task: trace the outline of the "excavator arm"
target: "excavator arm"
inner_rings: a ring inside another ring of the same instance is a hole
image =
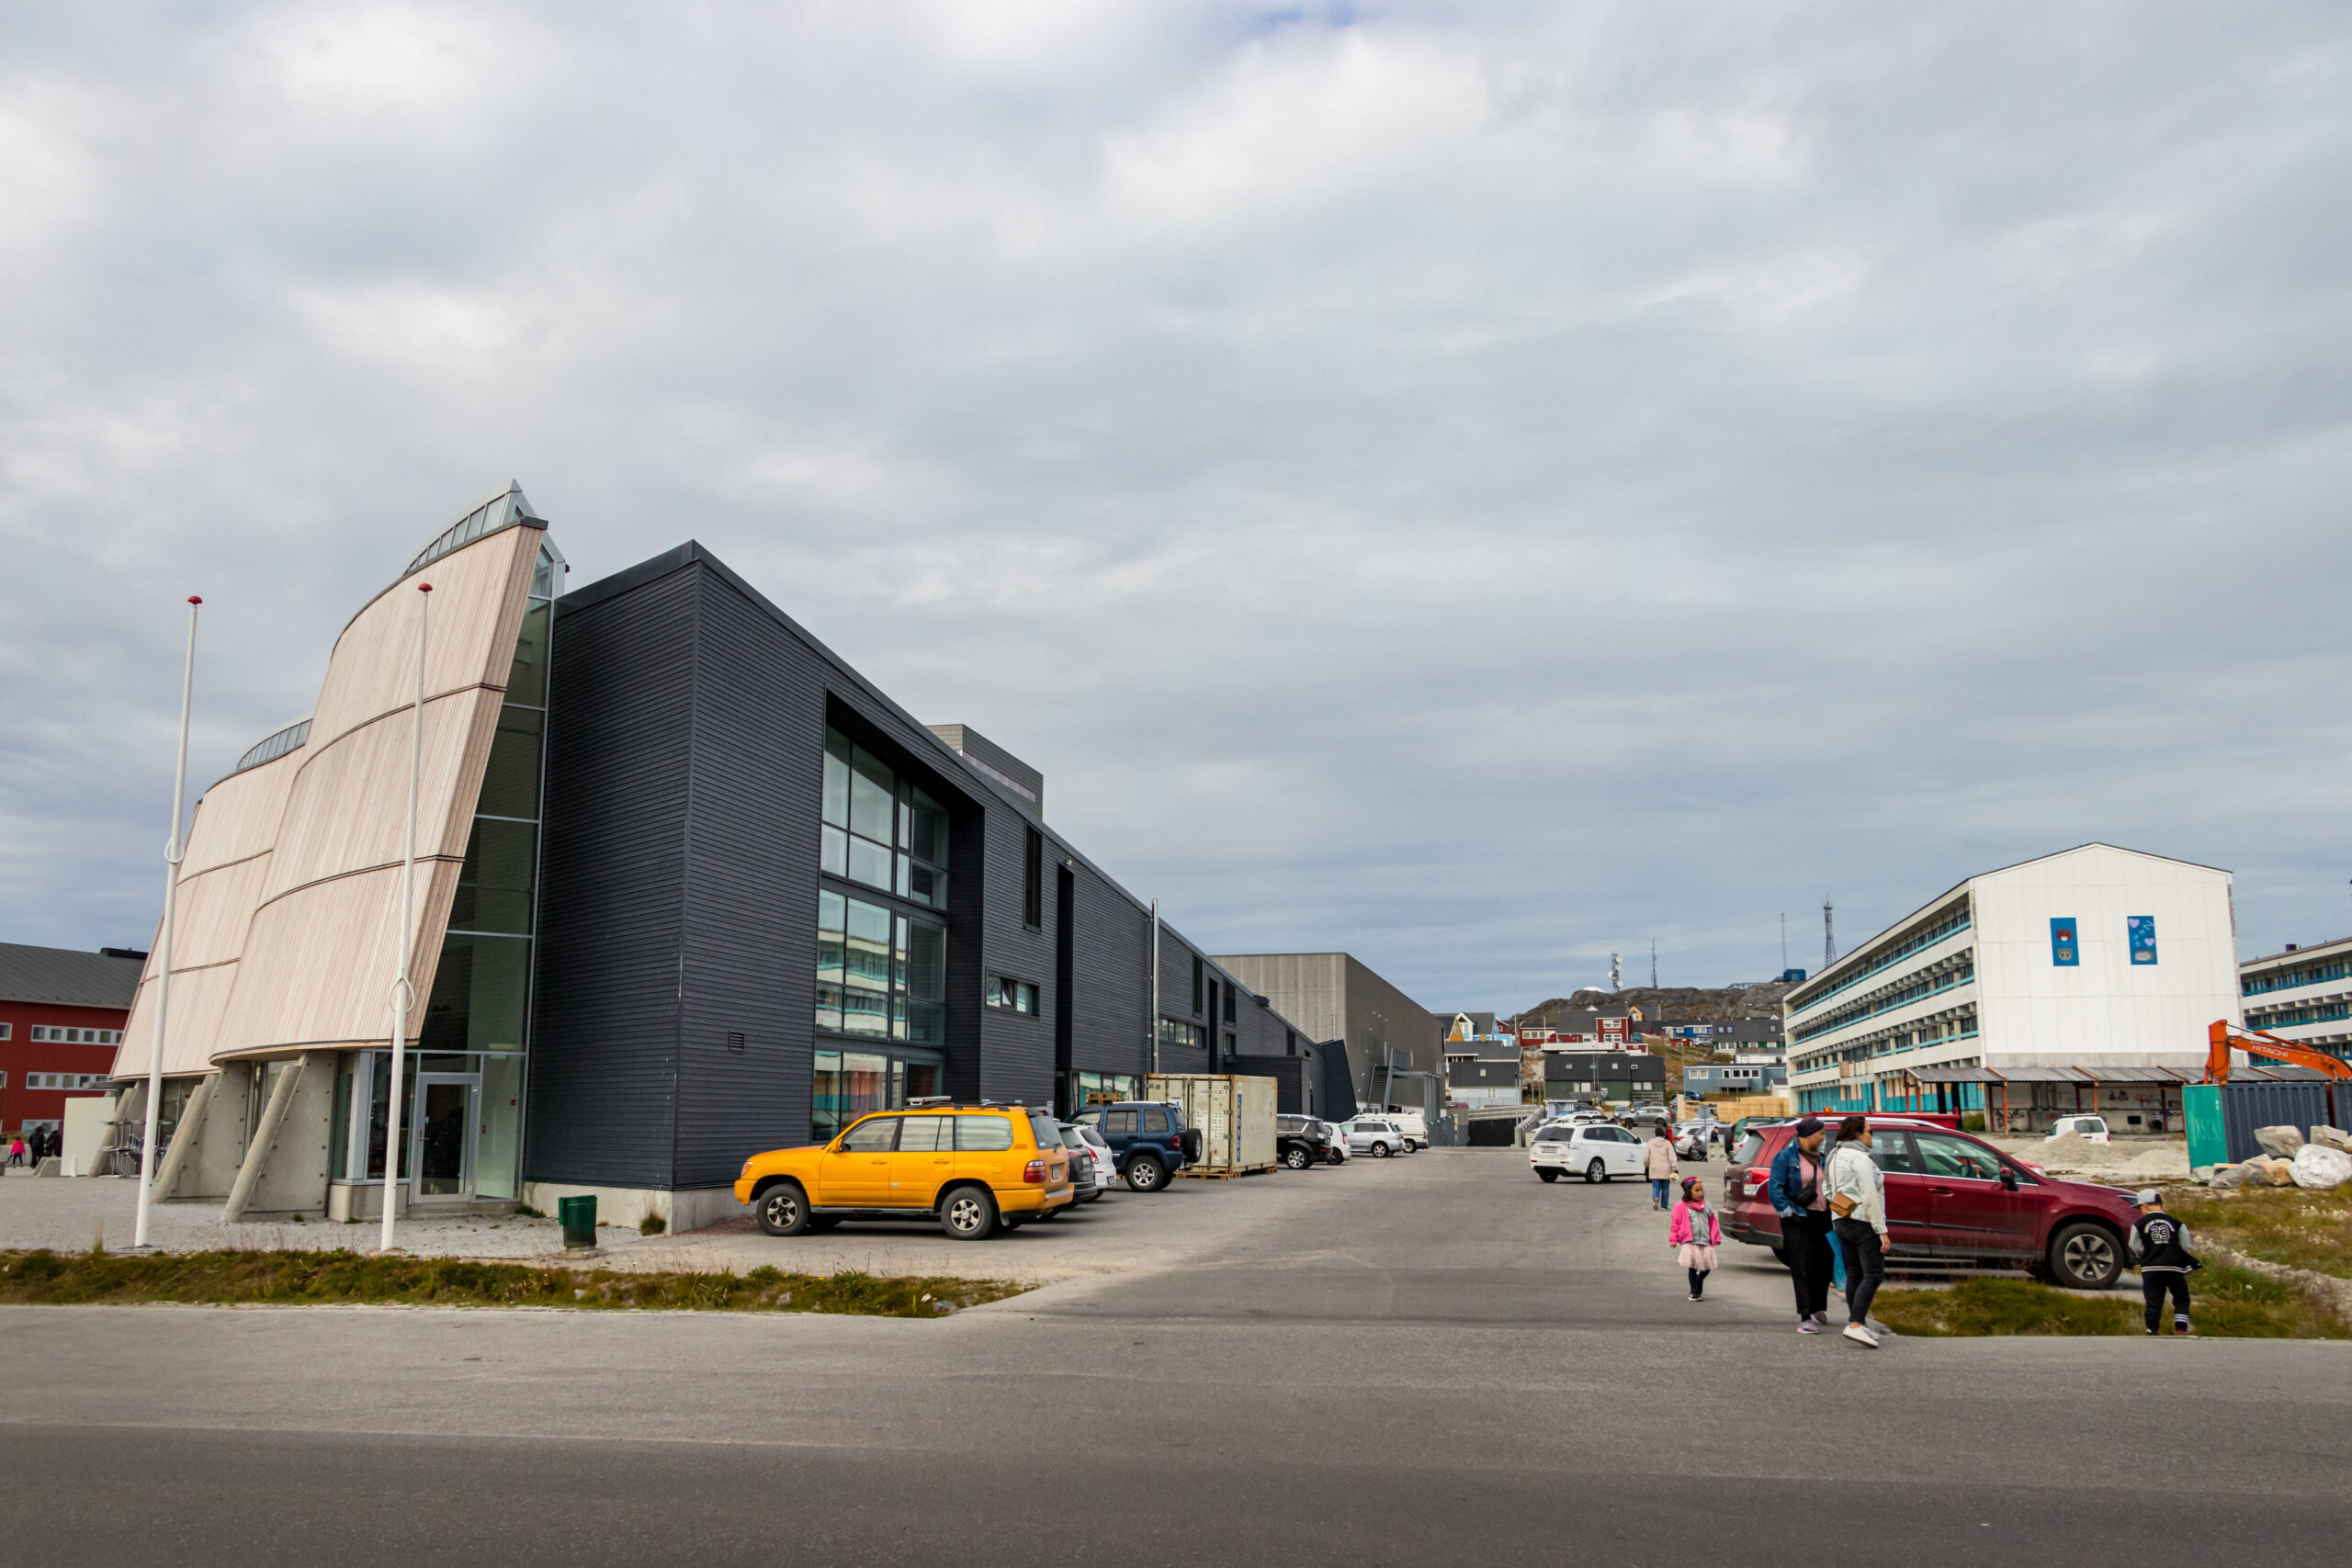
[[[2222,1085],[2230,1081],[2232,1049],[2240,1050],[2257,1056],[2313,1069],[2332,1078],[2352,1080],[2352,1068],[2344,1060],[2309,1046],[2262,1032],[2241,1029],[2225,1020],[2217,1020],[2209,1028],[2209,1055],[2204,1082]]]

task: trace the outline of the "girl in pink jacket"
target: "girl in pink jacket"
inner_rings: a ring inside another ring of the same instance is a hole
[[[1690,1286],[1689,1300],[1701,1301],[1705,1279],[1716,1267],[1716,1248],[1721,1245],[1722,1235],[1719,1217],[1706,1203],[1703,1182],[1696,1177],[1681,1180],[1682,1198],[1670,1212],[1668,1244],[1677,1249],[1678,1261],[1687,1269]]]

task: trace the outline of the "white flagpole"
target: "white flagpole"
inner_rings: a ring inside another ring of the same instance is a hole
[[[405,1032],[412,1001],[411,953],[413,942],[413,878],[422,746],[422,706],[425,685],[425,665],[431,584],[420,583],[417,681],[412,713],[412,773],[409,795],[401,922],[398,932],[398,973],[390,993],[391,1016],[386,1151],[379,1251],[393,1251],[401,1145]]]
[[[185,852],[179,839],[183,815],[196,633],[200,596],[190,596],[172,825],[165,850],[166,888],[160,947],[156,1014],[147,1086],[133,1246],[141,1248],[148,1246],[153,1174],[159,1163],[160,1106],[174,932],[177,873]]]

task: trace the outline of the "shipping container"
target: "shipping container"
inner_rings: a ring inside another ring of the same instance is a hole
[[[1181,1175],[1220,1176],[1274,1169],[1277,1086],[1272,1078],[1229,1075],[1172,1074],[1148,1077],[1146,1099],[1174,1103],[1182,1108],[1187,1126],[1202,1132],[1202,1159],[1187,1164]]]
[[[2271,1082],[2190,1085],[2182,1091],[2190,1168],[2243,1161],[2263,1152],[2255,1136],[2255,1128],[2290,1124],[2308,1137],[2310,1127],[2322,1124],[2344,1125],[2332,1116],[2330,1086],[2323,1082]],[[2352,1113],[2351,1095],[2344,1095],[2333,1108],[2337,1113]]]

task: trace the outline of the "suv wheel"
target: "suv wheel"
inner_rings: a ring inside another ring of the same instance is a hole
[[[1560,1173],[1556,1168],[1542,1168],[1535,1171],[1541,1180],[1548,1184],[1556,1181]]]
[[[1404,1151],[1408,1154],[1416,1152],[1419,1146],[1414,1139],[1408,1137],[1404,1141],[1403,1145]]]
[[[799,1235],[811,1228],[811,1219],[804,1192],[796,1183],[787,1180],[775,1183],[765,1190],[757,1200],[757,1213],[761,1228],[769,1235],[786,1236]]]
[[[1602,1160],[1596,1157],[1586,1167],[1585,1179],[1588,1183],[1606,1183],[1610,1178]]]
[[[1394,1151],[1389,1144],[1385,1140],[1376,1142],[1373,1145],[1372,1152],[1376,1158],[1390,1158]]]
[[[983,1240],[996,1229],[998,1219],[997,1206],[991,1193],[984,1188],[967,1185],[952,1189],[943,1201],[939,1213],[941,1227],[950,1238],[961,1240]]]
[[[1300,1170],[1306,1168],[1310,1163],[1309,1155],[1304,1146],[1294,1145],[1285,1151],[1283,1163],[1290,1169]]]
[[[2048,1268],[2056,1283],[2073,1289],[2105,1290],[2112,1288],[2122,1272],[2122,1257],[2113,1234],[2096,1224],[2078,1223],[2064,1226],[2052,1240],[2048,1256]]]
[[[1156,1156],[1138,1156],[1129,1161],[1125,1173],[1125,1179],[1131,1190],[1139,1192],[1150,1192],[1164,1187],[1167,1178],[1165,1168]]]

